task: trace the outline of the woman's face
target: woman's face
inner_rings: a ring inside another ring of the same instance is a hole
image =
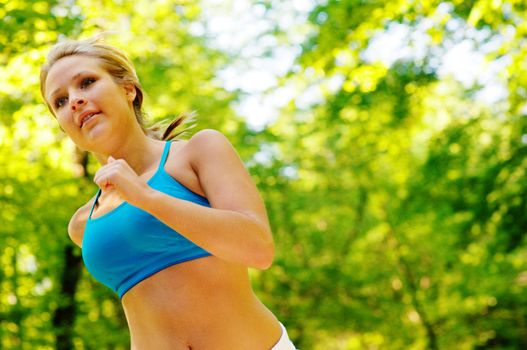
[[[93,151],[102,151],[101,146],[118,132],[125,132],[130,124],[135,118],[132,102],[135,97],[135,89],[133,84],[121,85],[116,83],[112,76],[102,67],[98,59],[91,57],[78,55],[61,58],[50,68],[45,84],[45,97],[57,119],[58,123],[67,134],[81,149]]]

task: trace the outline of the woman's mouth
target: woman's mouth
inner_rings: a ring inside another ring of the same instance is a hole
[[[85,118],[81,121],[81,125],[80,128],[81,128],[92,119],[100,113],[93,113],[91,114],[90,114]]]

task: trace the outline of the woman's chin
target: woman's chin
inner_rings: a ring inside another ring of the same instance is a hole
[[[101,125],[95,125],[88,129],[83,131],[84,140],[87,146],[86,149],[93,152],[99,152],[98,150],[102,149],[107,148],[110,142],[109,142],[112,138],[112,134],[109,129]]]

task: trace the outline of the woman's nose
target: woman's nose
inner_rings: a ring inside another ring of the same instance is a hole
[[[79,107],[83,106],[86,102],[86,101],[84,98],[80,97],[78,98],[73,99],[71,103],[71,107],[72,111],[76,111]]]

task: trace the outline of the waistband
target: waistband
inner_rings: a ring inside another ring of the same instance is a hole
[[[289,338],[287,331],[284,325],[280,322],[279,322],[282,330],[282,334],[280,338],[277,343],[273,346],[271,350],[296,350],[296,348]]]

